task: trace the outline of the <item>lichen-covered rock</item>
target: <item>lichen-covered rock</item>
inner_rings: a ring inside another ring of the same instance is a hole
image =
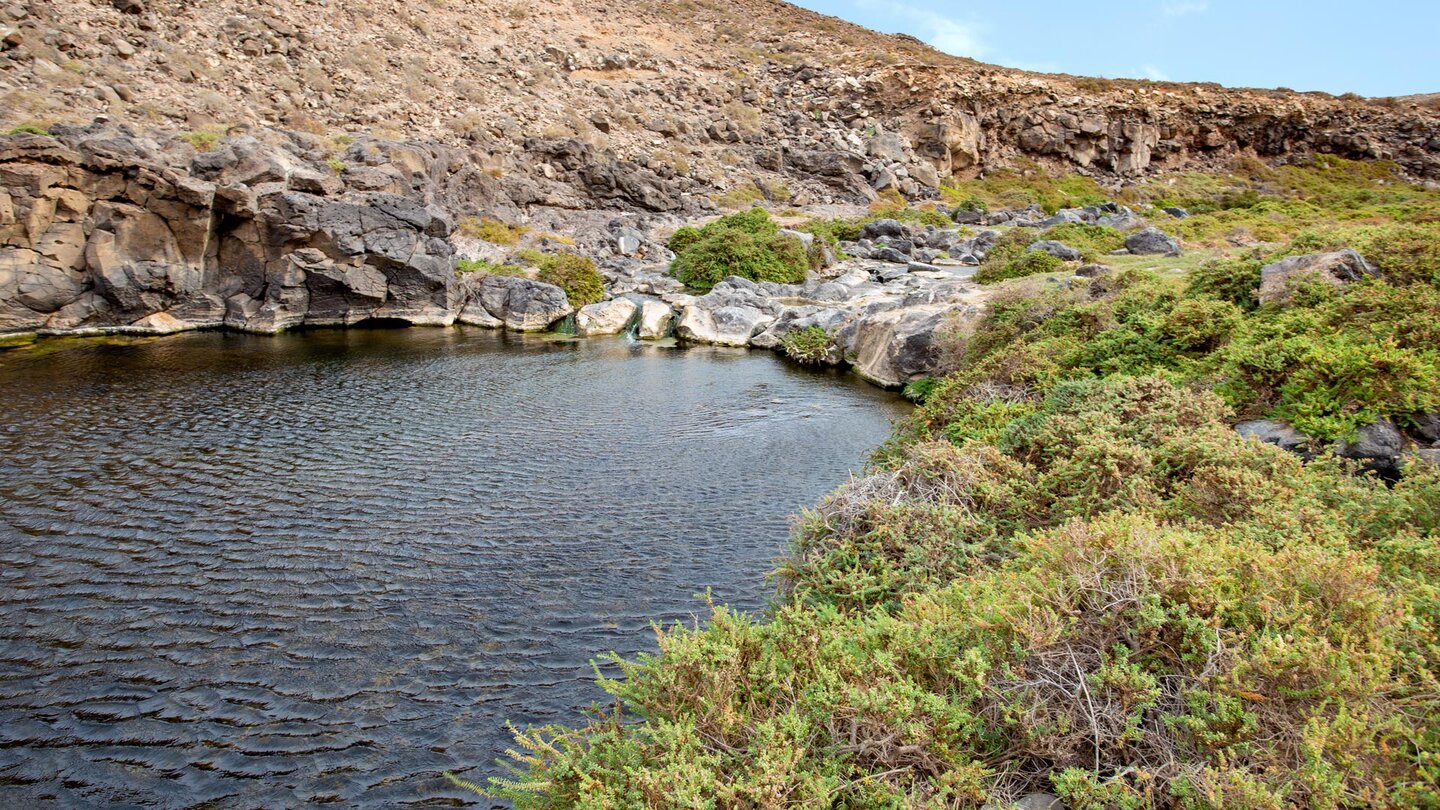
[[[1289,303],[1295,291],[1304,284],[1315,283],[1342,286],[1378,274],[1376,268],[1354,250],[1292,256],[1264,266],[1261,270],[1261,284],[1258,296],[1261,303],[1282,304]]]

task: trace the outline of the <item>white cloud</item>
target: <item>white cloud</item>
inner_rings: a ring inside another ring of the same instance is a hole
[[[1161,12],[1167,16],[1179,16],[1202,13],[1208,9],[1208,2],[1204,0],[1177,0],[1165,3],[1161,6]]]
[[[1143,75],[1147,78],[1154,81],[1170,81],[1170,77],[1165,72],[1153,65],[1145,65],[1142,69]]]
[[[927,41],[933,47],[943,52],[958,56],[977,57],[986,51],[974,27],[934,14],[926,14],[923,25],[931,34]]]
[[[953,55],[980,58],[989,51],[980,34],[979,26],[948,17],[930,10],[905,3],[884,2],[884,0],[852,0],[855,6],[884,12],[896,21],[896,29],[912,32],[936,49]]]

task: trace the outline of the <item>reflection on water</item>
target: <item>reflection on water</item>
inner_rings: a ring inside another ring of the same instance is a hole
[[[661,349],[618,340],[559,342],[461,330],[324,331],[272,338],[208,333],[141,341],[46,342],[0,355],[0,806],[284,806],[331,801],[354,807],[470,800],[439,776],[449,768],[484,776],[510,741],[502,724],[571,721],[601,694],[590,681],[589,658],[609,648],[629,653],[653,647],[650,621],[688,619],[703,609],[693,597],[707,588],[733,606],[759,610],[770,591],[763,577],[784,544],[788,516],[838,484],[886,434],[901,405],[892,397],[842,377],[796,371],[765,353]]]

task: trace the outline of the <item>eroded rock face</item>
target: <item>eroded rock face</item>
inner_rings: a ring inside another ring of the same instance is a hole
[[[281,148],[243,137],[176,169],[158,145],[125,129],[90,126],[56,139],[32,135],[0,137],[0,321],[0,330],[81,333],[97,331],[166,332],[218,325],[253,332],[273,332],[301,325],[347,325],[376,317],[418,324],[452,323],[459,303],[449,236],[454,226],[448,214],[421,194],[347,190],[337,176],[323,174]]]
[[[513,331],[528,332],[545,331],[574,312],[562,288],[554,285],[525,278],[495,275],[465,280],[465,294],[467,302],[461,313],[469,312],[470,321],[477,325],[487,325],[475,310],[477,306],[506,328]]]
[[[616,335],[624,332],[636,314],[639,307],[632,301],[624,297],[583,306],[576,312],[575,329],[576,336],[593,336]]]
[[[963,317],[969,310],[943,304],[905,307],[883,311],[856,319],[845,326],[835,340],[843,348],[845,358],[860,376],[878,385],[891,388],[902,386],[932,371],[938,358],[937,331],[947,317]]]
[[[1335,252],[1293,256],[1264,266],[1261,270],[1261,284],[1258,296],[1261,303],[1287,304],[1297,289],[1308,283],[1321,283],[1336,286],[1343,286],[1366,277],[1377,275],[1378,270],[1355,251],[1349,249]]]
[[[724,346],[747,346],[753,337],[775,320],[774,316],[756,307],[741,305],[722,306],[713,310],[692,303],[683,310],[675,328],[676,336],[685,342]]]

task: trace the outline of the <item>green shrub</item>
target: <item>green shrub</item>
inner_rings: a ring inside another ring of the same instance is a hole
[[[1356,233],[1346,235],[1345,242],[1358,251],[1376,266],[1388,281],[1396,285],[1423,283],[1440,286],[1440,222],[1408,223],[1366,228]]]
[[[886,204],[872,205],[869,214],[861,220],[859,224],[882,219],[892,219],[902,222],[910,222],[922,225],[930,225],[940,228],[954,228],[954,223],[949,216],[933,208],[910,206],[903,203],[899,205]]]
[[[558,286],[564,290],[571,306],[579,308],[605,299],[604,281],[591,259],[569,252],[560,252],[546,255],[540,262],[536,280]]]
[[[533,248],[523,248],[516,251],[510,256],[511,260],[525,266],[534,267],[539,267],[546,260],[547,254],[543,251]]]
[[[988,212],[989,206],[984,199],[974,194],[954,199],[951,206],[953,210],[984,213]]]
[[[1020,228],[1016,227],[1002,233],[988,252],[982,267],[999,268],[1013,260],[1022,257],[1029,246],[1040,239],[1032,229]]]
[[[1225,343],[1240,324],[1242,313],[1239,307],[1230,302],[1204,298],[1191,298],[1179,302],[1165,319],[1162,329],[1165,339],[1173,346],[1183,352],[1212,352]]]
[[[1125,247],[1125,235],[1116,229],[1105,226],[1081,223],[1063,223],[1047,229],[1041,236],[1042,239],[1059,241],[1081,252],[1089,260]]]
[[[25,134],[30,134],[48,137],[52,136],[46,127],[40,124],[32,123],[26,123],[11,128],[6,134],[10,135]]]
[[[528,230],[527,226],[511,225],[492,219],[486,218],[466,217],[459,222],[458,229],[462,234],[495,244],[508,246],[518,244],[520,240]]]
[[[528,275],[527,269],[519,266],[510,264],[498,264],[482,259],[462,259],[457,262],[457,273],[478,273],[484,275],[498,275],[523,277]]]
[[[180,138],[201,153],[213,151],[218,148],[222,137],[220,133],[209,131],[194,131],[181,134]]]
[[[835,345],[832,336],[819,324],[788,332],[780,341],[781,347],[786,356],[803,365],[821,365],[835,352]]]
[[[750,211],[727,215],[698,230],[698,239],[687,235],[685,239],[693,241],[678,252],[670,272],[688,286],[700,290],[708,290],[726,277],[733,275],[756,281],[783,283],[803,282],[812,263],[803,243],[792,235],[782,235],[763,208],[755,208]]]
[[[1065,264],[1062,260],[1046,252],[1038,251],[1028,251],[998,267],[987,261],[975,275],[976,282],[983,284],[1055,271]]]
[[[1195,296],[1207,296],[1229,302],[1247,311],[1252,310],[1258,305],[1258,289],[1261,281],[1260,272],[1262,262],[1251,259],[1209,260],[1188,274],[1188,293]]]
[[[862,225],[859,221],[840,218],[829,219],[819,218],[812,218],[795,229],[814,234],[833,247],[837,246],[840,241],[855,241],[859,239]]]
[[[667,242],[667,247],[676,254],[682,253],[697,243],[702,239],[701,231],[691,226],[683,226],[676,231]]]

